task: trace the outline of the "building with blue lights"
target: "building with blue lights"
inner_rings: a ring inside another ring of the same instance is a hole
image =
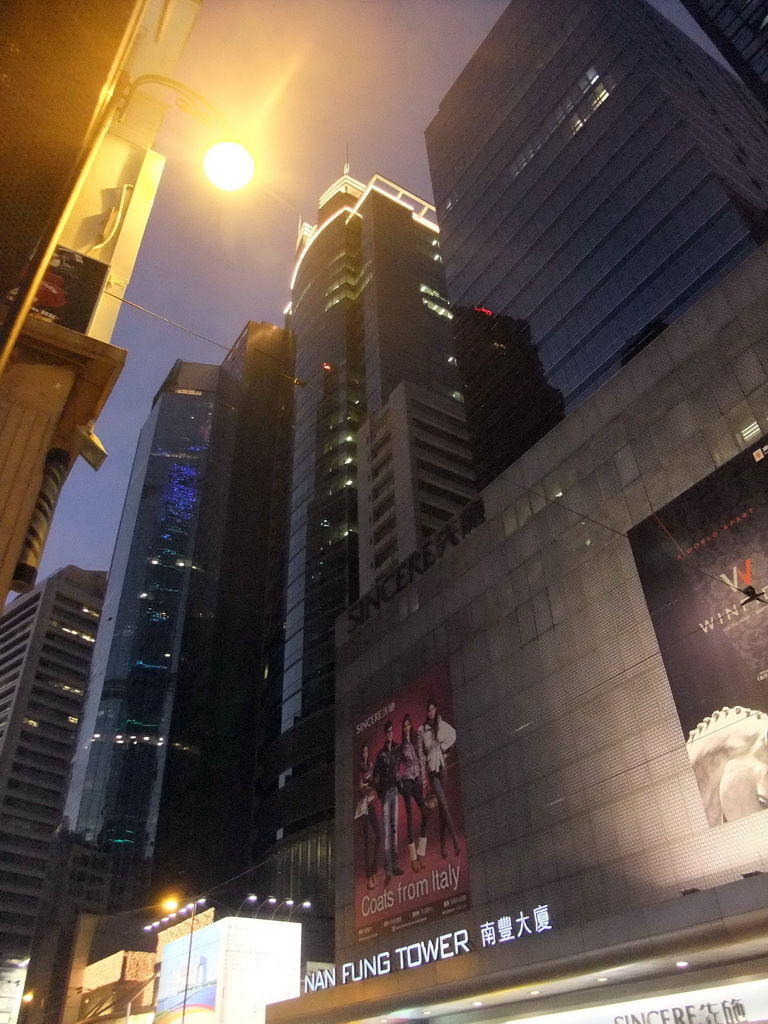
[[[272,575],[265,568],[272,541],[273,471],[288,462],[280,440],[285,441],[292,387],[290,342],[285,331],[270,324],[249,324],[221,366],[177,362],[159,390],[140,437],[115,548],[82,729],[66,809],[67,825],[79,838],[111,854],[110,910],[142,904],[149,884],[198,891],[248,865],[250,807],[256,745],[254,721],[264,615]]]

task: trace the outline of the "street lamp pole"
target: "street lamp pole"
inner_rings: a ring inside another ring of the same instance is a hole
[[[172,78],[151,74],[139,76],[131,82],[124,73],[93,133],[83,144],[74,165],[63,204],[54,210],[30,257],[22,279],[0,325],[0,377],[4,372],[60,238],[72,212],[101,145],[113,122],[119,123],[123,121],[129,104],[138,89],[148,85],[159,85],[176,93],[176,106],[183,112],[192,116],[200,123],[207,125],[217,125],[229,135],[231,129],[224,115],[201,94]],[[245,147],[238,147],[251,163],[251,177],[253,172],[253,162]],[[243,180],[243,185],[248,183],[249,177]],[[220,186],[228,190],[233,186]]]
[[[195,928],[195,924],[198,902],[206,903],[204,899],[200,900],[194,900],[191,905],[190,929],[186,970],[184,982],[184,989],[181,1019],[180,1024],[184,1024],[186,1016],[187,1003],[189,986],[189,976],[191,964],[193,939]]]

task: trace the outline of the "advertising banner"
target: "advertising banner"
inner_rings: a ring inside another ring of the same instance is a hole
[[[167,944],[163,950],[155,1021],[159,1024],[172,1024],[182,1019],[182,1015],[191,1021],[205,1021],[214,1022],[219,971],[221,937],[221,926],[211,925]]]
[[[357,717],[354,732],[352,797],[356,926],[360,941],[420,922],[445,917],[469,907],[469,885],[458,755],[461,738],[456,731],[448,666],[441,663],[389,697],[363,710]]]
[[[62,246],[57,246],[35,298],[31,311],[37,316],[81,333],[86,333],[106,280],[109,268],[105,263]]]
[[[762,442],[752,450],[744,451],[629,532],[629,538],[709,824],[713,826],[757,812],[768,806],[768,593],[762,594],[768,586],[768,446]]]
[[[168,943],[163,949],[155,1020],[156,1024],[230,1024],[264,1024],[266,1004],[297,997],[300,992],[301,962],[301,925],[294,922],[229,917]]]

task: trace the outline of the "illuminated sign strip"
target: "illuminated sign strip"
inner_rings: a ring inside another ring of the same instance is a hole
[[[634,1000],[618,1003],[526,1018],[526,1024],[632,1024],[738,1024],[768,1020],[768,981],[762,979],[754,982],[735,983],[709,988]]]
[[[392,951],[385,951],[342,964],[339,970],[335,967],[323,969],[304,976],[304,993],[312,992],[386,975],[396,971],[420,967],[426,964],[452,958],[472,951],[469,934],[465,928],[440,935],[436,938],[399,946]]]
[[[399,946],[392,951],[385,951],[342,964],[339,970],[335,967],[323,969],[304,975],[304,993],[316,991],[387,975],[393,972],[415,968],[471,952],[475,949],[467,929],[459,929],[433,938]],[[551,919],[548,905],[542,905],[534,909],[532,917],[520,911],[516,923],[520,926],[516,935],[510,916],[499,919],[500,941],[516,940],[526,934],[533,934],[530,924],[532,919],[537,933],[551,930]],[[481,928],[483,947],[494,943],[488,942],[488,929],[496,924],[485,923]],[[675,1021],[658,1024],[705,1024],[701,1022]],[[652,1022],[637,1022],[626,1020],[616,1024],[652,1024]],[[726,1022],[722,1021],[715,1024],[735,1024],[735,1020]]]

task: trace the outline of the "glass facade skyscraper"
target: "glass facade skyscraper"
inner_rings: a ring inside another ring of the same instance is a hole
[[[289,322],[296,341],[296,374],[307,386],[297,391],[288,549],[286,628],[282,678],[273,680],[270,704],[271,742],[264,751],[257,822],[259,860],[266,851],[265,884],[296,894],[306,893],[331,912],[335,650],[334,620],[358,595],[357,489],[358,465],[358,430],[365,416],[379,412],[402,380],[435,390],[461,411],[458,376],[452,354],[452,332],[433,206],[378,175],[366,185],[345,174],[321,196],[317,225],[305,225],[300,236]]]
[[[221,367],[178,362],[160,389],[140,437],[114,553],[66,813],[68,827],[82,839],[110,853],[112,910],[144,903],[148,887],[198,892],[247,868],[250,861],[250,821],[259,722],[257,712],[273,537],[274,483],[288,460],[289,407],[293,385],[291,339],[281,327],[249,323]]]
[[[95,845],[112,850],[115,866],[114,907],[138,905],[153,852],[190,583],[194,568],[194,549],[203,477],[206,469],[219,369],[213,366],[177,363],[155,398],[152,411],[140,435],[110,573],[102,625],[97,637],[89,690],[66,811],[69,826]]]
[[[761,102],[768,108],[768,4],[763,0],[681,0],[684,6]]]
[[[567,414],[765,238],[768,227],[768,136],[764,113],[745,87],[642,0],[513,0],[445,97],[427,132],[427,145],[440,225],[449,296],[453,303],[525,321],[547,382],[562,394]],[[538,417],[536,396],[520,378],[513,399],[528,409],[532,424]],[[532,433],[531,444],[552,426],[545,415]]]

